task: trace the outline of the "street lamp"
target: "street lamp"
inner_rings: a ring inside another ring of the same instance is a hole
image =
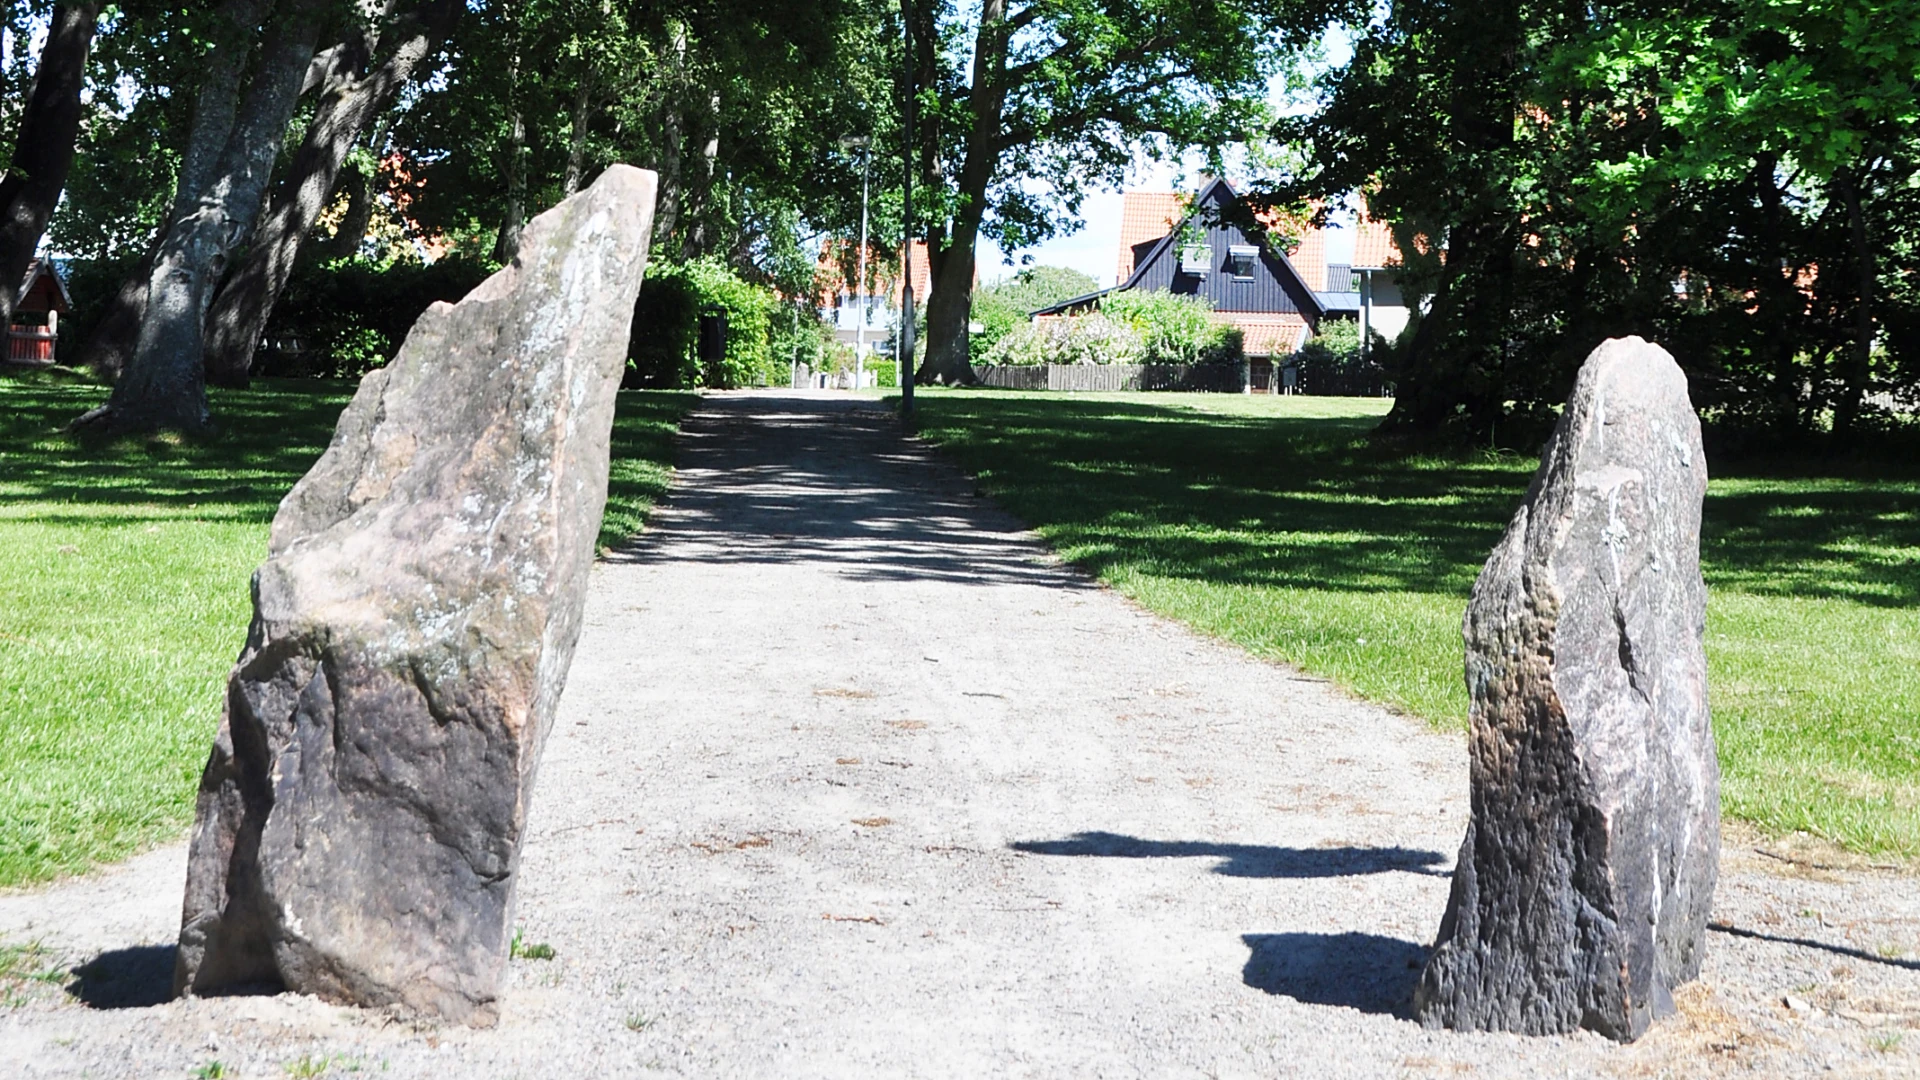
[[[856,364],[854,389],[859,390],[862,385],[866,327],[868,319],[870,299],[863,291],[867,286],[868,226],[868,208],[870,181],[870,138],[865,136],[848,136],[839,140],[843,149],[862,151],[862,208],[858,262],[858,280],[856,284],[856,295],[859,299],[859,321],[856,328]]]

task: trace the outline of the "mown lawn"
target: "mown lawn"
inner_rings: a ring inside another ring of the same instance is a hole
[[[267,528],[279,500],[324,449],[352,388],[345,384],[263,381],[255,390],[213,393],[222,434],[204,443],[161,441],[84,447],[56,433],[61,425],[105,397],[104,388],[32,378],[0,378],[0,887],[42,881],[115,859],[181,833],[219,714],[221,686],[246,634],[249,575],[264,555]],[[670,476],[670,438],[694,394],[622,393],[614,437],[614,466],[602,544],[616,543],[635,533]]]
[[[1475,576],[1523,495],[1536,461],[1509,455],[1405,459],[1374,453],[1363,437],[1389,405],[1385,400],[1215,395],[1079,395],[939,390],[918,396],[921,428],[1066,556],[1152,609],[1441,725],[1465,724],[1460,621]],[[1920,857],[1920,471],[1909,465],[1890,476],[1791,478],[1731,473],[1710,482],[1703,537],[1704,572],[1711,591],[1707,647],[1715,725],[1723,766],[1725,811],[1772,831],[1807,831],[1864,852]]]

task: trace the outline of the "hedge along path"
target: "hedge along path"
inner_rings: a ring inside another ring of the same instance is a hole
[[[822,394],[710,395],[684,426],[676,485],[642,540],[598,565],[571,678],[536,788],[516,924],[521,937],[495,1030],[416,1027],[291,996],[222,998],[118,1010],[85,1009],[55,983],[16,978],[21,1005],[0,1009],[0,1061],[31,1061],[48,1075],[180,1075],[218,1059],[235,1075],[269,1075],[314,1058],[412,1078],[560,1075],[837,1076],[1269,1076],[1802,1074],[1832,1059],[1841,1069],[1911,1067],[1914,1038],[1886,1041],[1920,1014],[1920,944],[1920,890],[1893,874],[1811,869],[1731,851],[1715,918],[1762,937],[1712,934],[1705,978],[1682,994],[1683,1015],[1629,1048],[1589,1036],[1549,1039],[1428,1032],[1403,1017],[1418,965],[1437,925],[1467,814],[1464,744],[1152,615],[1067,569],[870,403]],[[74,984],[92,1001],[138,1003],[170,970],[184,852],[175,847],[55,889],[0,897],[0,946],[40,944],[20,970],[96,960]]]

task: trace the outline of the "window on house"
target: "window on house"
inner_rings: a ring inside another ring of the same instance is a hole
[[[1180,268],[1182,273],[1194,275],[1205,275],[1211,268],[1211,248],[1206,242],[1189,242],[1182,246],[1180,254]]]
[[[1254,275],[1254,267],[1257,257],[1257,247],[1242,245],[1233,245],[1230,250],[1227,262],[1227,269],[1231,276],[1237,279],[1251,279]]]

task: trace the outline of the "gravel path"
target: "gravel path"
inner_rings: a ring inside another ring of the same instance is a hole
[[[1713,933],[1705,978],[1682,995],[1683,1013],[1631,1048],[1583,1036],[1536,1039],[1427,1032],[1403,1017],[1418,963],[1439,919],[1465,817],[1464,743],[1150,615],[1059,565],[960,475],[894,434],[887,414],[848,398],[771,393],[712,396],[687,424],[675,490],[640,543],[596,567],[584,634],[539,781],[519,898],[524,940],[555,955],[512,961],[500,1027],[480,1032],[330,1006],[292,994],[162,1003],[185,861],[180,845],[51,889],[0,895],[0,945],[42,944],[14,967],[83,967],[80,977],[0,983],[0,1076],[183,1077],[217,1059],[232,1077],[358,1070],[399,1077],[932,1077],[1920,1075],[1920,890],[1910,876],[1782,861],[1730,840],[1717,917],[1758,936]]]

